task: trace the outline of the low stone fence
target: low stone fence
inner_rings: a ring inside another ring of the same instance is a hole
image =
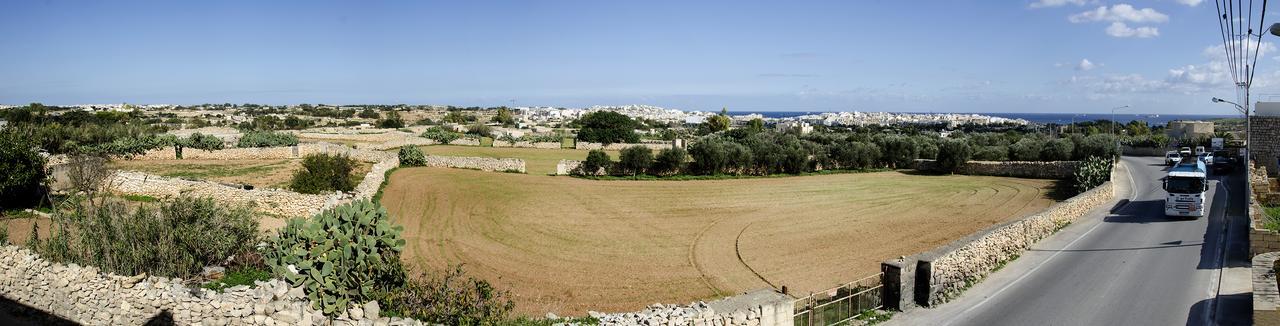
[[[107,181],[107,188],[113,192],[160,197],[177,197],[183,195],[209,197],[221,203],[253,204],[258,211],[286,217],[306,217],[350,200],[350,196],[339,193],[324,195],[303,194],[286,190],[274,189],[258,189],[248,190],[208,181],[197,181],[163,177],[139,172],[119,171]]]
[[[561,149],[563,145],[559,142],[536,142],[520,141],[512,142],[500,140],[495,140],[492,147],[501,147],[524,148],[549,149]]]
[[[400,131],[395,129],[372,129],[365,131],[351,131],[327,133],[310,131],[297,133],[298,138],[341,141],[348,141],[372,143],[382,143],[401,139],[417,137],[417,134]]]
[[[426,155],[426,166],[433,167],[446,167],[453,168],[474,169],[484,171],[513,172],[526,173],[526,164],[522,159],[506,158],[464,157],[450,156]]]
[[[387,153],[370,149],[356,149],[341,144],[321,143],[307,143],[294,146],[253,148],[232,148],[210,151],[187,148],[183,150],[183,159],[226,160],[282,159],[290,159],[299,158],[312,154],[337,154],[344,155],[360,161],[371,162],[377,162],[387,159],[388,155],[394,157],[395,153]],[[160,149],[152,150],[145,153],[128,158],[132,160],[172,160],[176,159],[173,148],[168,147]]]
[[[1122,148],[1122,154],[1128,156],[1137,156],[1160,157],[1164,157],[1168,150],[1164,148],[1144,147],[1132,147],[1125,144]]]
[[[1276,262],[1280,257],[1280,252],[1269,252],[1256,255],[1252,259],[1252,293],[1253,305],[1252,320],[1254,325],[1280,325],[1280,290],[1277,283],[1277,275],[1275,271]]]
[[[1267,229],[1264,225],[1267,219],[1262,200],[1272,198],[1280,195],[1273,192],[1273,179],[1268,178],[1266,169],[1255,164],[1250,170],[1247,185],[1254,196],[1249,199],[1249,207],[1248,211],[1250,224],[1249,229],[1249,252],[1251,256],[1269,252],[1280,251],[1280,231]]]
[[[556,175],[569,175],[582,164],[582,161],[574,160],[560,160],[556,168]]]
[[[656,325],[673,326],[696,325],[755,326],[793,326],[794,299],[771,289],[762,289],[736,296],[728,297],[708,303],[698,302],[684,306],[655,304],[640,312],[608,314],[589,312],[590,316],[599,319],[601,325]]]
[[[221,293],[205,289],[192,289],[181,280],[147,275],[123,276],[100,273],[97,268],[58,264],[43,259],[29,250],[15,246],[2,246],[0,253],[0,296],[59,318],[86,325],[141,325],[153,322],[181,324],[232,325],[332,325],[341,324],[364,325],[423,325],[418,320],[381,317],[376,301],[354,308],[331,320],[312,308],[301,287],[291,288],[282,280],[259,282],[252,287],[242,286],[232,287]]]
[[[885,274],[885,306],[900,310],[914,305],[933,306],[943,303],[955,297],[971,285],[978,282],[1001,265],[1011,260],[1040,240],[1047,237],[1066,225],[1114,198],[1114,187],[1111,181],[1057,204],[1037,214],[993,226],[929,252],[882,264],[882,270]],[[1113,180],[1126,168],[1118,163],[1112,172]]]
[[[971,161],[964,164],[957,173],[966,175],[998,176],[1043,179],[1072,179],[1080,161],[1055,161],[1051,162],[1029,161]],[[940,170],[935,160],[919,159],[916,163],[915,169],[923,171],[931,171],[935,172]]]
[[[620,150],[628,147],[639,146],[647,147],[655,151],[672,148],[672,143],[636,143],[632,144],[628,143],[617,143],[606,145],[599,143],[577,142],[575,146],[576,149],[585,150],[594,150],[598,149],[609,150]]]

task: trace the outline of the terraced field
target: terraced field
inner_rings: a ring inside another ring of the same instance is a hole
[[[206,160],[187,159],[183,160],[120,160],[111,162],[110,166],[115,169],[139,171],[169,177],[173,177],[239,184],[250,184],[257,187],[276,188],[287,188],[294,172],[302,169],[301,159],[247,160]],[[371,163],[357,161],[357,167],[353,172],[357,183],[373,168]]]
[[[747,290],[786,285],[796,294],[821,290],[877,272],[882,260],[925,251],[997,223],[1036,212],[1054,203],[1054,181],[978,176],[924,176],[893,172],[754,179],[687,181],[606,181],[435,168],[406,168],[394,172],[381,200],[399,224],[405,225],[409,242],[406,259],[420,268],[440,268],[463,263],[468,271],[513,291],[520,314],[582,314],[588,311],[633,311],[655,302],[680,303],[731,295]]]

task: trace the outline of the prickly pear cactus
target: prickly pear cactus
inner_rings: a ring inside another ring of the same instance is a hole
[[[325,211],[309,219],[292,219],[270,242],[264,258],[276,274],[294,286],[303,286],[308,297],[315,308],[331,316],[339,314],[351,305],[374,300],[378,294],[401,285],[405,278],[399,255],[406,241],[401,238],[402,227],[392,225],[384,208],[367,200],[361,200]]]

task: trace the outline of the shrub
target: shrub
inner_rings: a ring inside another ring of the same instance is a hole
[[[609,111],[597,111],[586,114],[576,122],[582,126],[578,133],[577,139],[586,142],[594,142],[606,144],[619,143],[634,143],[639,142],[639,136],[633,131],[638,127],[638,123],[627,116],[620,113]]]
[[[468,126],[466,134],[481,137],[487,137],[492,138],[493,136],[492,128],[489,126],[481,124],[475,124]]]
[[[379,128],[403,128],[405,124],[398,111],[388,111],[385,119],[382,119],[377,122]]]
[[[271,240],[264,254],[264,259],[273,272],[295,286],[303,287],[314,308],[333,317],[353,304],[359,304],[376,299],[400,287],[404,282],[404,271],[400,261],[400,253],[405,243],[401,236],[402,227],[392,225],[384,208],[367,200],[359,200],[321,213],[311,218],[294,218]]]
[[[421,136],[425,138],[430,139],[442,144],[447,144],[462,137],[461,133],[454,132],[437,126],[428,128]]]
[[[611,167],[612,163],[611,159],[605,151],[601,150],[591,150],[585,159],[578,168],[579,171],[577,173],[585,175],[598,175],[603,170],[606,174]]]
[[[949,173],[953,173],[958,172],[960,168],[971,158],[973,150],[967,142],[962,140],[944,140],[938,144],[938,150],[936,162],[940,170]]]
[[[290,188],[295,191],[308,194],[317,194],[335,191],[352,191],[356,184],[352,173],[357,163],[345,155],[313,154],[305,156],[302,163],[303,169],[295,172],[291,181]]]
[[[1058,139],[1050,140],[1044,145],[1040,153],[1040,159],[1044,161],[1064,161],[1069,160],[1072,158],[1074,150],[1074,144],[1070,139],[1064,138],[1060,138]]]
[[[35,140],[29,137],[24,137],[8,129],[7,131],[0,131],[0,171],[5,171],[0,176],[0,209],[8,209],[32,206],[39,200],[42,186],[47,177],[45,167],[46,161],[44,157],[39,154]]]
[[[220,138],[210,135],[205,135],[198,133],[193,133],[184,140],[182,146],[209,151],[223,149],[224,143]]]
[[[1075,183],[1077,192],[1082,193],[1100,185],[1110,180],[1113,159],[1109,157],[1105,157],[1091,156],[1084,160],[1078,168],[1074,175]]]
[[[426,166],[426,158],[421,150],[414,146],[405,146],[400,148],[398,154],[400,166]]]
[[[1018,161],[1036,161],[1040,159],[1044,144],[1043,142],[1032,137],[1025,137],[1020,140],[1009,147],[1010,159]]]
[[[656,175],[672,175],[680,173],[685,168],[685,163],[688,159],[688,152],[681,148],[669,148],[660,150],[649,171]]]
[[[643,146],[630,146],[621,150],[618,164],[616,165],[618,173],[625,174],[636,175],[645,173],[653,163],[653,154],[650,148]]]
[[[424,273],[419,275],[416,279],[407,282],[403,288],[392,293],[379,303],[388,311],[430,323],[448,325],[494,325],[506,320],[507,316],[513,309],[514,305],[508,292],[496,289],[486,281],[467,276],[460,265],[448,272],[432,277]]]
[[[146,204],[132,210],[123,202],[108,202],[100,206],[81,205],[55,213],[53,220],[55,227],[49,239],[35,242],[35,249],[43,256],[56,261],[98,267],[104,271],[122,275],[136,275],[144,272],[161,276],[186,278],[198,274],[204,266],[217,265],[230,256],[252,249],[257,242],[258,222],[250,207],[230,206],[205,198],[179,197],[165,202],[155,209]]]
[[[976,146],[973,153],[972,159],[980,161],[1004,161],[1008,159],[1008,149],[1004,146]]]
[[[236,146],[242,148],[263,147],[296,146],[299,142],[297,136],[293,134],[288,133],[264,131],[250,131],[243,134],[239,139]]]
[[[1082,138],[1075,145],[1075,158],[1082,160],[1091,157],[1101,157],[1109,159],[1115,158],[1118,154],[1116,139],[1113,135],[1105,134],[1098,134]]]

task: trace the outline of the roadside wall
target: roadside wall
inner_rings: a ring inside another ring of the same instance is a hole
[[[1276,230],[1269,230],[1264,227],[1266,218],[1262,200],[1270,199],[1280,195],[1273,192],[1272,179],[1268,179],[1266,170],[1260,166],[1254,165],[1250,170],[1247,185],[1254,196],[1249,199],[1249,207],[1248,212],[1250,220],[1249,235],[1250,248],[1249,252],[1251,256],[1274,251],[1280,251],[1280,233]]]
[[[1274,269],[1276,261],[1280,258],[1280,252],[1269,252],[1255,255],[1252,260],[1252,292],[1253,304],[1252,321],[1254,325],[1280,325],[1280,292],[1277,288],[1277,276]]]
[[[1280,164],[1277,163],[1280,158],[1280,117],[1276,116],[1252,116],[1251,139],[1253,143],[1248,145],[1252,149],[1253,160],[1265,167],[1270,171],[1269,176],[1276,177],[1280,171]]]
[[[1005,263],[1015,258],[1032,245],[1094,209],[1114,198],[1114,187],[1111,181],[1057,204],[1037,214],[991,227],[932,251],[919,255],[914,270],[914,301],[920,305],[933,306],[943,303],[955,297]],[[1112,172],[1113,179],[1125,168],[1120,163]],[[884,264],[881,269],[891,269],[891,264]],[[898,285],[886,284],[886,287]]]
[[[64,265],[45,260],[27,249],[15,246],[2,246],[0,250],[0,265],[5,267],[0,273],[0,296],[70,321],[87,325],[142,325],[150,321],[163,321],[165,312],[174,324],[239,325],[303,325],[364,324],[423,325],[418,320],[380,317],[376,303],[353,309],[334,320],[327,319],[322,313],[312,309],[301,288],[291,288],[282,280],[259,281],[254,287],[238,286],[221,293],[205,289],[190,290],[181,280],[147,275],[123,276],[101,273],[96,267],[81,267],[74,264]]]
[[[1050,162],[1028,161],[969,161],[962,166],[958,174],[971,175],[998,176],[1044,179],[1072,179],[1080,162],[1076,161],[1058,161]],[[916,163],[916,170],[936,172],[940,170],[935,160],[919,159]]]
[[[588,314],[600,320],[600,325],[667,325],[671,326],[696,325],[757,326],[792,326],[794,322],[792,318],[794,311],[794,299],[770,289],[762,289],[710,302],[697,302],[684,306],[655,304],[639,312],[607,314],[592,312]]]

